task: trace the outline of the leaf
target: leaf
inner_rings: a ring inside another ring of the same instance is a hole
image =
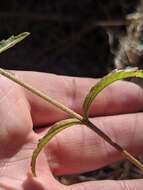
[[[39,154],[46,144],[58,133],[67,128],[77,124],[81,124],[81,121],[77,119],[71,118],[73,119],[68,119],[60,121],[51,126],[51,128],[43,138],[39,140],[39,142],[36,149],[35,149],[33,153],[32,158],[31,164],[32,170],[33,175],[36,176],[35,165],[36,167],[36,161]]]
[[[12,47],[16,44],[23,40],[25,38],[31,33],[28,32],[24,32],[16,36],[12,36],[6,40],[4,40],[0,41],[0,53],[1,53]]]
[[[84,114],[84,118],[85,120],[88,116],[90,107],[92,103],[95,98],[99,93],[100,92],[106,87],[112,83],[118,80],[119,80],[127,78],[135,77],[139,78],[143,78],[143,70],[137,70],[137,68],[133,68],[131,69],[119,70],[115,70],[110,73],[101,79],[96,85],[92,87],[90,91],[87,95],[85,99],[83,104]]]

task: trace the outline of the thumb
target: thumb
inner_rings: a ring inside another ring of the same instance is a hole
[[[22,88],[10,81],[4,77],[0,77],[0,157],[5,154],[5,153],[15,149],[18,149],[18,145],[19,146],[24,143],[27,138],[28,134],[32,131],[32,121],[30,113],[30,109],[27,101],[24,95]]]

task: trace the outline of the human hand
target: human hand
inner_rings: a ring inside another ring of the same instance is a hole
[[[79,126],[68,128],[54,138],[39,155],[36,166],[37,178],[32,177],[30,165],[32,153],[39,139],[46,133],[47,129],[45,128],[36,133],[32,127],[48,125],[62,119],[67,118],[66,114],[56,109],[39,98],[33,95],[16,84],[1,76],[0,79],[0,135],[0,190],[64,190],[89,190],[98,190],[102,189],[107,190],[116,188],[116,190],[130,190],[135,189],[142,190],[143,180],[123,181],[98,181],[81,183],[69,186],[64,186],[54,179],[53,175],[61,175],[84,172],[96,169],[116,161],[122,158],[119,153],[96,134],[88,128],[84,126]],[[143,141],[142,113],[136,113],[143,109],[143,90],[136,85],[128,82],[117,82],[103,91],[97,98],[93,104],[90,115],[93,122],[116,142],[134,154],[138,155],[142,153]],[[66,77],[34,72],[14,72],[18,77],[47,93],[50,96],[58,100],[78,113],[82,113],[82,102],[90,87],[94,85],[96,81],[95,79],[89,79]]]

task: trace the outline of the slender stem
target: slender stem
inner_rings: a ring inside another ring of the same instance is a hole
[[[45,100],[63,111],[69,114],[69,115],[78,119],[89,128],[95,132],[102,138],[111,145],[118,151],[127,159],[135,165],[142,171],[143,171],[143,164],[139,161],[126,150],[121,147],[121,146],[116,143],[102,131],[97,127],[90,121],[87,118],[86,120],[80,115],[75,112],[69,108],[60,103],[47,95],[39,90],[38,90],[30,85],[24,82],[17,78],[12,74],[8,72],[1,68],[0,69],[0,74],[6,77],[11,80],[20,85],[31,92]]]
[[[84,123],[86,126],[87,124],[87,127],[91,129],[95,132],[107,142],[111,145],[118,151],[127,159],[137,167],[143,172],[143,164],[133,156],[126,150],[122,148],[119,144],[116,143],[108,136],[102,131],[91,122],[89,120],[85,120]]]
[[[9,72],[5,71],[4,69],[0,68],[0,74],[4,76],[18,84],[31,92],[45,100],[51,104],[55,106],[65,112],[69,114],[69,115],[78,119],[81,121],[82,121],[82,116],[81,116],[75,112],[59,102],[54,99],[50,97],[46,94],[39,90],[26,83],[19,79]]]

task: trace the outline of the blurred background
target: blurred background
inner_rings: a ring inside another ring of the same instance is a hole
[[[8,1],[1,1],[0,10],[0,39],[6,39],[12,35],[16,35],[22,32],[27,31],[31,33],[29,37],[13,48],[0,55],[0,66],[6,69],[43,71],[46,72],[73,76],[92,77],[101,77],[108,73],[114,67],[113,60],[114,62],[115,51],[118,47],[120,36],[126,32],[126,26],[110,27],[105,27],[97,26],[97,22],[115,20],[124,20],[127,14],[134,12],[138,1],[130,0],[75,0],[77,1],[69,0],[14,0]],[[102,169],[84,174],[62,177],[64,176],[58,178],[62,183],[69,184],[81,181],[100,179],[125,179],[140,178],[141,176],[140,172],[128,162],[119,162],[116,164]]]
[[[134,11],[138,2],[133,0],[120,0],[116,1],[112,0],[78,0],[74,1],[70,0],[14,0],[9,1],[2,1],[0,8],[0,39],[8,38],[9,36],[18,34],[25,31],[31,32],[31,36],[21,43],[0,56],[0,63],[2,67],[9,69],[16,69],[41,71],[59,74],[73,75],[76,76],[100,77],[106,74],[110,68],[113,68],[113,63],[114,53],[112,53],[109,43],[109,31],[110,33],[110,38],[113,34],[117,39],[121,31],[125,30],[125,26],[119,27],[100,27],[95,24],[100,21],[120,20],[125,19],[126,15]]]

